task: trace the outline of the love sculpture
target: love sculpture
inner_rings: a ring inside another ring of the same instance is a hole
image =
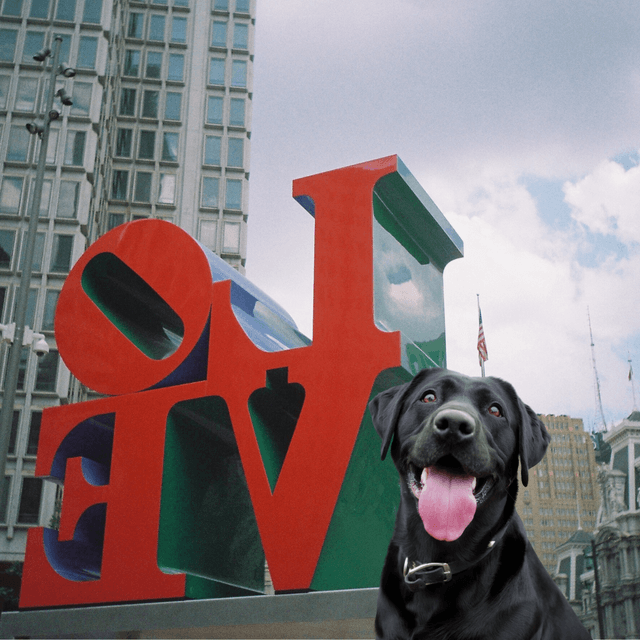
[[[442,273],[446,263],[461,256],[463,243],[397,155],[293,181],[293,196],[315,219],[315,260],[313,342],[301,335],[287,313],[229,266],[173,224],[157,220],[137,221],[117,227],[92,245],[73,268],[60,295],[56,316],[56,340],[62,359],[85,386],[109,397],[44,410],[35,475],[64,486],[59,528],[33,528],[29,532],[19,606],[34,607],[251,594],[263,592],[265,559],[276,591],[341,589],[377,586],[398,500],[397,477],[391,464],[380,464],[378,440],[365,409],[371,396],[410,378],[423,367],[446,365]]]

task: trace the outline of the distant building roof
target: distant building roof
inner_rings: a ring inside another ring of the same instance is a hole
[[[640,411],[636,410],[635,410],[628,416],[627,420],[629,421],[636,422],[640,422]]]

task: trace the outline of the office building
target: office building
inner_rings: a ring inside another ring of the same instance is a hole
[[[557,565],[557,548],[565,542],[580,528],[589,534],[595,529],[599,500],[597,469],[592,442],[589,434],[584,429],[582,420],[566,416],[540,415],[542,420],[551,436],[551,440],[544,459],[529,472],[529,483],[527,487],[520,487],[516,507],[524,523],[529,538],[540,559],[550,574],[555,573]]]
[[[122,223],[146,217],[161,218],[177,224],[243,273],[245,261],[251,118],[255,0],[0,0],[0,323],[12,323],[40,142],[25,126],[42,116],[50,68],[32,58],[37,51],[53,47],[54,35],[62,35],[61,62],[76,71],[75,77],[58,76],[59,83],[73,99],[73,106],[55,105],[61,116],[52,121],[27,316],[28,327],[44,333],[52,350],[42,358],[23,348],[7,474],[0,496],[0,562],[22,560],[28,527],[48,525],[55,516],[56,486],[33,477],[42,409],[86,397],[86,392],[74,381],[56,352],[53,325],[57,298],[72,265],[94,239]],[[6,368],[7,347],[0,347],[0,372]],[[160,256],[164,260],[181,257]]]

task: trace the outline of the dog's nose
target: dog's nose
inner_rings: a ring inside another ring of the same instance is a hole
[[[441,411],[436,417],[434,421],[434,433],[439,437],[456,443],[460,443],[473,437],[475,433],[476,426],[475,421],[471,415],[464,411],[452,408]]]

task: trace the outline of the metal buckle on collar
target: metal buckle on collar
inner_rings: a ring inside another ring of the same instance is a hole
[[[448,582],[452,579],[452,573],[448,563],[428,563],[417,565],[414,562],[411,569],[409,569],[409,559],[405,558],[403,573],[405,582],[412,592],[432,584],[440,584]]]

